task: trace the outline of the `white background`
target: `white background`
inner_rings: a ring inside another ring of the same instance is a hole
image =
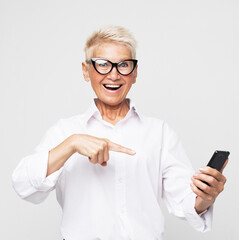
[[[239,238],[238,220],[238,183],[239,153],[238,148],[239,136],[239,93],[239,2],[231,0],[184,1],[174,0],[169,1],[109,0],[92,1],[30,0],[0,0],[0,130],[1,170],[0,179],[1,189],[0,220],[0,239],[15,240],[24,240],[61,239],[59,228],[60,226],[61,210],[56,201],[54,191],[44,203],[36,205],[21,200],[11,188],[11,174],[21,158],[31,153],[47,129],[59,119],[81,113],[87,109],[94,95],[89,84],[82,79],[81,63],[84,59],[83,48],[87,37],[98,27],[109,24],[121,25],[131,30],[138,41],[139,72],[137,81],[128,96],[133,99],[141,113],[166,120],[180,137],[195,169],[206,164],[215,150],[229,150],[231,154],[230,161],[224,173],[228,180],[223,193],[219,196],[215,205],[213,230],[205,234],[194,231],[187,223],[168,214],[164,208],[166,224],[165,240],[180,239],[200,239],[235,240]]]

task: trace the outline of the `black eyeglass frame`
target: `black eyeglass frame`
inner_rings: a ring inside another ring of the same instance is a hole
[[[134,70],[138,62],[138,60],[134,59],[126,59],[121,61],[117,63],[114,63],[106,59],[100,58],[92,58],[89,60],[85,62],[90,63],[92,63],[94,67],[94,68],[98,73],[102,75],[106,75],[110,73],[115,66],[117,71],[117,72],[122,75],[125,76],[130,75]],[[110,63],[111,63],[112,66],[110,70],[106,73],[102,73],[98,71],[95,65],[95,62],[98,60],[104,60]],[[134,64],[132,69],[130,73],[126,74],[122,74],[118,69],[118,64],[122,63],[123,62],[125,61],[132,61],[133,63]]]

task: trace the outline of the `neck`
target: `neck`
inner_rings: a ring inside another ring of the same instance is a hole
[[[117,105],[112,106],[107,104],[106,104],[99,99],[97,97],[96,101],[96,105],[99,110],[102,117],[102,119],[115,125],[118,122],[125,117],[129,110],[129,107],[127,99],[124,100],[124,101]]]

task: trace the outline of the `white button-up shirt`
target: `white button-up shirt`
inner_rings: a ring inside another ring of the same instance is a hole
[[[164,228],[164,221],[160,206],[161,199],[163,199],[169,211],[175,215],[186,219],[197,231],[206,231],[211,228],[212,208],[200,216],[194,210],[195,196],[190,187],[191,177],[194,172],[178,138],[165,122],[155,118],[142,116],[136,109],[132,101],[128,99],[130,109],[124,119],[113,125],[103,120],[99,111],[94,101],[85,113],[66,119],[60,120],[48,130],[44,138],[33,154],[22,159],[13,174],[13,186],[21,198],[36,203],[42,202],[52,190],[56,189],[57,199],[63,210],[61,230],[62,236],[67,240],[162,240]],[[71,156],[61,169],[46,177],[48,157],[49,150],[56,146],[72,134],[85,134],[108,139],[123,146],[133,149],[137,153],[133,156],[122,153],[110,151],[108,165],[104,167],[90,163],[88,157],[76,153]]]

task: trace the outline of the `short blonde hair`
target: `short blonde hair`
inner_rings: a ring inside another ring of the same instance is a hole
[[[114,26],[110,25],[112,26],[106,26],[101,28],[96,31],[88,38],[84,48],[86,61],[90,60],[92,58],[94,49],[96,47],[103,43],[108,42],[112,42],[122,44],[126,46],[130,49],[131,53],[131,57],[134,58],[136,57],[136,46],[137,44],[135,39],[131,33],[126,29],[120,26]]]

